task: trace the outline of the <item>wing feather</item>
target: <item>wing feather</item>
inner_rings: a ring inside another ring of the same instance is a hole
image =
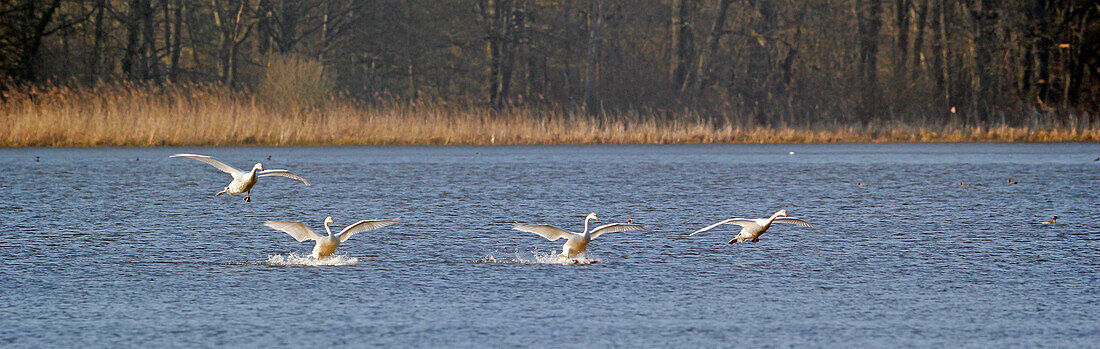
[[[294,237],[298,241],[300,242],[308,240],[312,240],[319,241],[322,237],[316,233],[303,223],[299,222],[271,221],[266,221],[264,225],[287,233]]]
[[[235,178],[243,172],[235,168],[213,158],[209,156],[204,155],[192,154],[175,154],[170,156],[170,158],[181,157],[185,157],[204,162],[213,166],[217,168],[222,171],[231,175]]]
[[[803,221],[799,219],[787,217],[778,217],[772,222],[781,223],[785,223],[794,224],[802,226],[809,227],[816,229],[821,232],[821,229],[807,222]]]
[[[303,183],[308,186],[312,183],[302,177],[292,173],[287,170],[279,169],[274,169],[270,170],[266,170],[257,172],[257,176],[261,177],[266,176],[280,176],[295,179],[303,182]]]
[[[597,227],[592,230],[590,239],[594,239],[603,234],[603,233],[616,232],[637,230],[648,229],[645,225],[638,224],[622,223],[613,223],[609,224],[603,225]]]
[[[731,224],[738,225],[743,227],[752,224],[756,224],[754,220],[742,218],[730,218],[732,219],[727,219],[708,226],[698,230],[688,235],[690,236],[693,235],[710,230],[723,224]]]
[[[513,229],[537,234],[551,241],[555,241],[561,238],[569,238],[573,234],[562,229],[548,225],[515,225]]]
[[[362,220],[353,224],[349,225],[340,231],[339,238],[340,242],[344,242],[353,235],[360,232],[381,228],[398,222],[401,218],[396,218],[392,219],[372,220]]]

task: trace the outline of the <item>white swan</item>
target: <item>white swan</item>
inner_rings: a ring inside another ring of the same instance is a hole
[[[381,228],[398,222],[400,218],[377,220],[363,220],[347,226],[336,235],[333,234],[328,225],[333,222],[332,216],[327,216],[324,221],[324,227],[328,235],[322,236],[316,233],[304,224],[300,222],[270,221],[266,221],[263,225],[288,233],[300,242],[307,240],[312,240],[317,241],[311,254],[314,259],[320,259],[332,255],[337,247],[343,242],[347,240],[353,235],[360,232]]]
[[[733,218],[721,221],[693,232],[689,236],[710,230],[723,224],[734,224],[742,227],[739,233],[727,243],[742,242],[749,240],[754,243],[758,241],[758,237],[764,233],[770,227],[772,223],[789,223],[809,227],[820,230],[809,223],[798,219],[788,217],[786,210],[784,209],[777,212],[768,218],[753,219],[739,218]]]
[[[243,193],[247,193],[243,200],[250,203],[250,191],[257,181],[257,177],[270,176],[282,176],[302,181],[306,186],[311,185],[310,182],[302,177],[283,169],[264,170],[262,163],[256,163],[249,172],[244,172],[217,160],[209,156],[193,154],[174,154],[169,158],[182,157],[186,157],[207,163],[231,175],[234,179],[221,191],[214,195],[217,196],[225,193],[232,195]]]
[[[589,220],[599,220],[596,213],[589,213],[584,220],[584,231],[581,233],[572,233],[556,227],[548,225],[518,225],[514,226],[515,230],[534,233],[539,235],[550,241],[555,241],[561,238],[566,238],[567,240],[563,246],[562,254],[558,255],[564,258],[569,258],[579,254],[584,254],[589,243],[603,233],[647,229],[645,225],[626,223],[612,223],[596,227],[590,231],[589,226]]]

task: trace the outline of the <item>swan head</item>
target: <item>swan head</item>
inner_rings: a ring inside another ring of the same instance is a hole
[[[593,213],[589,213],[586,217],[586,220],[590,220],[588,219],[595,220],[599,220],[596,213],[592,212]]]
[[[256,163],[253,167],[252,169],[255,171],[263,171],[264,169],[262,163]]]
[[[327,216],[324,221],[325,224],[331,224],[335,222],[331,216]]]
[[[782,209],[775,213],[775,217],[789,217],[787,211],[784,209]]]

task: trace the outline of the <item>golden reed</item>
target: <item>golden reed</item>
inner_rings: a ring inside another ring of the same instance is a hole
[[[518,108],[498,113],[482,107],[434,103],[385,103],[369,106],[331,99],[318,108],[315,103],[304,107],[281,100],[276,110],[262,98],[253,98],[217,85],[171,85],[167,86],[105,85],[96,87],[8,90],[0,103],[0,147],[65,146],[281,145],[486,144],[593,144],[887,142],[1025,142],[1100,141],[1100,127],[1087,118],[1072,122],[1032,122],[1032,127],[987,126],[914,126],[898,120],[870,126],[855,126],[837,122],[809,126],[767,127],[748,126],[741,120],[726,119],[716,122],[691,114],[681,117],[665,117],[657,112],[591,116],[578,113]]]

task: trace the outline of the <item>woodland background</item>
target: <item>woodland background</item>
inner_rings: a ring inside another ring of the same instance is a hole
[[[0,84],[9,128],[31,116],[49,117],[52,104],[96,104],[91,95],[156,95],[168,114],[184,112],[172,105],[194,103],[192,95],[214,94],[220,102],[255,104],[281,117],[332,114],[331,102],[338,99],[348,114],[412,108],[406,116],[425,110],[493,120],[518,113],[534,119],[596,117],[591,123],[664,123],[671,119],[712,128],[795,127],[808,130],[850,128],[858,133],[890,126],[919,127],[1062,129],[1096,138],[1100,121],[1100,2],[1065,0],[815,0],[801,1],[779,0],[407,0],[0,0]],[[47,144],[51,141],[13,141],[9,134],[7,144]]]

